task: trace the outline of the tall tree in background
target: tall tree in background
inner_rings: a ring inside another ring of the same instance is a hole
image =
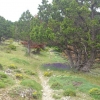
[[[38,10],[39,8],[38,17],[40,20],[45,22],[48,23],[48,19],[50,18],[51,10],[52,12],[51,8],[51,4],[48,3],[48,0],[42,0],[42,5],[39,5]]]
[[[16,28],[19,34],[20,39],[28,41],[28,47],[27,52],[29,56],[30,54],[30,44],[31,40],[30,36],[31,28],[31,22],[33,18],[33,17],[29,11],[28,9],[25,13],[24,11],[20,18],[17,24]]]
[[[0,40],[1,42],[1,37],[7,37],[5,38],[13,37],[13,23],[12,22],[7,20],[0,16]]]

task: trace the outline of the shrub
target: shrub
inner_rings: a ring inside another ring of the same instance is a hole
[[[68,89],[69,90],[65,90],[63,93],[64,96],[76,96],[76,92],[74,90]]]
[[[0,82],[0,88],[4,88],[5,86],[6,85],[2,82]]]
[[[2,71],[3,68],[2,64],[0,64],[0,68]]]
[[[54,93],[53,98],[57,99],[61,99],[62,96],[60,95],[55,94]]]
[[[23,75],[21,74],[17,74],[15,75],[17,79],[23,79]]]
[[[19,73],[23,73],[22,72],[20,69],[16,69],[15,72]]]
[[[89,90],[89,93],[93,95],[100,95],[100,89],[97,88],[93,88]]]
[[[32,71],[28,70],[24,72],[27,74],[30,75],[35,75],[36,73]]]
[[[38,99],[40,94],[36,91],[35,90],[32,94],[32,95],[34,99]]]
[[[7,46],[6,48],[5,46],[6,53],[11,53],[11,49]]]
[[[60,83],[56,82],[52,84],[51,87],[52,88],[56,89],[60,89],[62,86]]]
[[[11,43],[8,47],[12,50],[16,51],[16,46],[12,44]]]
[[[5,73],[1,72],[0,73],[0,78],[7,78],[7,75]]]
[[[10,69],[16,69],[17,68],[14,64],[10,64],[12,65],[8,66]]]
[[[45,71],[44,74],[44,76],[49,77],[52,75],[52,72],[48,71]]]

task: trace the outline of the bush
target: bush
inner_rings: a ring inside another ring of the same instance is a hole
[[[93,88],[89,90],[89,93],[93,95],[100,95],[100,89],[97,88]]]
[[[11,49],[7,46],[5,47],[6,53],[11,53]]]
[[[11,43],[8,47],[12,50],[16,51],[16,46],[12,44]]]
[[[15,72],[19,73],[23,73],[22,72],[20,69],[16,69]]]
[[[6,85],[2,82],[0,82],[0,88],[4,88],[5,86]]]
[[[56,89],[60,89],[62,87],[60,83],[56,82],[52,84],[51,87],[51,88]]]
[[[96,88],[93,88],[89,90],[89,92],[90,96],[94,98],[96,100],[100,100],[100,89]]]
[[[63,92],[64,97],[65,96],[76,96],[76,95],[75,91],[74,91],[70,89],[66,90]]]
[[[3,68],[2,64],[0,64],[0,68],[2,71]]]
[[[34,91],[32,95],[34,99],[38,99],[40,95],[37,91]]]
[[[23,79],[23,75],[21,74],[17,74],[15,75],[17,79]]]
[[[7,78],[7,75],[5,73],[1,72],[0,73],[0,78]]]
[[[52,72],[48,71],[45,71],[44,74],[44,76],[49,77],[52,75]]]
[[[28,70],[24,72],[27,74],[30,75],[35,75],[36,73],[29,70]]]
[[[10,64],[12,65],[8,66],[10,69],[16,69],[17,68],[14,64]]]

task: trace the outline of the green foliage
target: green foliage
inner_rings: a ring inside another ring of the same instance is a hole
[[[10,44],[8,45],[13,44],[14,40],[11,38],[7,40],[6,39],[7,44]]]
[[[5,88],[5,83],[4,82],[0,82],[0,88]]]
[[[7,76],[4,72],[0,72],[0,88],[2,88],[6,87],[10,85],[13,85],[14,84],[14,80]]]
[[[55,89],[61,89],[66,90],[67,89],[76,90],[76,89],[82,92],[87,93],[88,93],[88,92],[90,89],[95,87],[100,89],[100,86],[95,85],[82,78],[75,76],[57,76],[59,77],[55,76],[57,77],[51,77],[49,81],[49,83],[52,87],[52,83],[53,84],[57,83],[59,85],[60,84],[59,88],[54,88],[57,86],[55,85],[56,86],[51,88]]]
[[[89,93],[92,95],[100,95],[100,89],[96,88],[93,88],[89,90]]]
[[[22,70],[18,69],[16,69],[15,72],[20,73],[22,73]]]
[[[74,90],[68,89],[64,91],[63,94],[65,96],[76,96],[76,92]]]
[[[96,100],[100,100],[100,89],[98,88],[93,88],[89,90],[89,92],[90,96],[91,96]]]
[[[12,61],[16,63],[25,65],[29,65],[31,64],[27,61],[26,60],[14,57],[10,59]]]
[[[51,88],[55,89],[59,89],[63,86],[58,82],[54,82],[53,84],[52,82]]]
[[[8,47],[12,50],[16,51],[16,46],[12,44],[11,43]]]
[[[24,72],[27,74],[30,75],[36,75],[36,73],[32,71],[28,70]]]
[[[17,33],[20,33],[18,35],[20,39],[29,40],[30,38],[31,26],[31,22],[33,18],[33,17],[29,11],[28,9],[27,11],[23,12],[17,24],[16,23],[17,29],[18,27]]]
[[[4,69],[3,68],[3,65],[1,63],[0,65],[0,70]]]
[[[10,64],[8,67],[11,69],[17,69],[17,66],[14,64]]]
[[[76,66],[74,63],[73,65],[73,62],[77,63],[79,61],[75,60],[74,61],[74,57],[78,58],[77,54],[78,55],[80,55],[81,59],[78,60],[81,60],[79,65],[77,65],[77,66],[81,65],[81,63],[87,62],[90,58],[94,60],[96,56],[95,54],[99,48],[100,44],[99,37],[100,30],[98,30],[100,26],[100,23],[98,18],[99,16],[99,12],[97,12],[96,7],[97,9],[100,5],[97,3],[100,3],[99,1],[94,0],[94,2],[92,2],[89,0],[88,1],[84,0],[83,1],[77,0],[53,0],[52,5],[47,2],[47,0],[43,0],[41,5],[39,5],[39,11],[37,17],[33,19],[33,27],[31,33],[31,39],[36,41],[37,42],[42,42],[42,41],[52,45],[56,45],[58,47],[63,50],[66,50],[66,53],[70,54],[71,58],[70,61],[72,65],[70,66]],[[73,47],[73,55],[71,53],[72,53],[71,50],[69,50],[69,46]],[[94,53],[94,57],[93,59],[92,58],[92,53]],[[80,52],[85,52],[84,54]],[[74,54],[76,56],[73,56]],[[81,69],[80,67],[79,71]],[[84,69],[83,67],[82,71]],[[95,52],[93,52],[94,50]],[[71,52],[69,53],[67,52]],[[84,61],[85,59],[86,61]],[[84,65],[86,65],[85,63]],[[87,60],[86,59],[87,57]]]
[[[2,79],[3,78],[7,78],[7,76],[4,72],[0,72],[0,78]]]
[[[22,80],[21,85],[32,88],[38,91],[40,91],[42,89],[41,85],[34,80],[28,79],[24,79],[26,80]]]
[[[45,71],[44,74],[44,76],[49,77],[53,74],[52,73],[51,71]]]
[[[4,18],[0,16],[0,39],[1,41],[1,37],[8,37],[6,38],[12,37],[13,31],[14,27],[13,29],[13,23],[12,22],[7,20]]]
[[[7,46],[5,47],[6,53],[11,53],[11,48],[10,50],[9,46]]]

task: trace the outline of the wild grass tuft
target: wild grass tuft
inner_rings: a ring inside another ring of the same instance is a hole
[[[23,59],[15,58],[11,58],[10,60],[16,63],[25,65],[29,65],[31,64],[27,61]]]
[[[40,91],[42,89],[41,85],[34,80],[28,79],[23,80],[21,81],[21,85],[32,88],[38,91]]]

